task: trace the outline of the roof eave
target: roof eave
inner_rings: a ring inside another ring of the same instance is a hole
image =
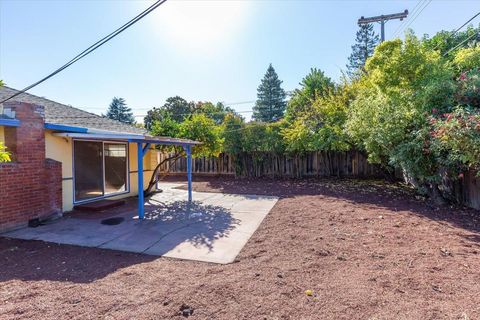
[[[71,126],[58,124],[49,123],[45,123],[44,128],[56,131],[70,132],[75,133],[87,133],[89,129],[82,127]]]
[[[52,135],[62,137],[67,137],[77,139],[93,140],[97,140],[120,141],[134,143],[149,143],[159,145],[168,145],[189,146],[198,145],[203,143],[191,140],[163,137],[161,138],[147,137],[140,135],[130,134],[126,134],[110,132],[101,133],[67,132],[59,132]]]

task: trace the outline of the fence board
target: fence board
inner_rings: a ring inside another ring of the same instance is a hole
[[[378,166],[368,163],[367,158],[363,153],[357,151],[337,152],[320,151],[298,156],[279,155],[271,153],[242,154],[237,156],[222,153],[217,158],[195,158],[192,162],[192,170],[195,174],[208,175],[231,175],[249,177],[261,177],[265,176],[274,177],[329,177],[374,178],[382,178],[388,175]],[[451,194],[454,201],[480,210],[480,177],[475,176],[475,172],[471,171],[465,174],[465,178],[460,181],[451,181],[445,180],[443,184],[446,193]],[[160,167],[160,172],[172,174],[181,174],[186,173],[186,158],[180,158],[175,161],[166,162]],[[160,161],[166,158],[170,154],[160,154]],[[239,168],[237,173],[235,167]]]
[[[279,155],[271,153],[256,153],[248,154],[246,153],[235,156],[223,153],[214,158],[195,158],[192,162],[192,172],[199,174],[216,175],[221,174],[254,177],[270,176],[273,177],[326,177],[330,176],[347,177],[359,177],[363,178],[374,177],[381,177],[386,176],[379,166],[370,164],[366,160],[366,156],[357,151],[339,152],[320,151],[297,156]],[[180,158],[170,163],[166,162],[159,171],[169,173],[186,173],[186,158]],[[160,162],[170,155],[167,154],[160,154]],[[237,173],[235,169],[237,165],[239,168]]]

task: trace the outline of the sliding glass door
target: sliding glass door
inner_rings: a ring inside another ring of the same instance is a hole
[[[103,142],[78,141],[74,141],[74,170],[75,192],[75,201],[80,201],[103,196]]]
[[[127,144],[123,143],[116,143],[92,141],[86,141],[74,140],[74,188],[75,202],[79,202],[103,197],[116,194],[123,193],[128,191],[128,161]]]
[[[105,181],[105,188],[104,190],[105,194],[113,194],[127,191],[127,152],[125,144],[120,144],[104,143],[104,159],[105,175],[104,173]]]

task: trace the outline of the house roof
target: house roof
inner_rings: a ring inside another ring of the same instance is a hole
[[[45,110],[45,122],[49,124],[70,126],[121,133],[140,134],[147,134],[146,130],[114,120],[102,117],[98,115],[67,105],[27,93],[22,93],[11,100],[44,106]],[[6,99],[19,91],[5,86],[0,86],[0,100]]]
[[[126,134],[102,133],[60,132],[58,133],[54,133],[55,136],[75,138],[82,139],[101,140],[118,141],[124,141],[140,143],[149,143],[159,145],[199,145],[203,143],[194,140],[177,138],[157,136],[140,136],[133,134],[132,135]]]

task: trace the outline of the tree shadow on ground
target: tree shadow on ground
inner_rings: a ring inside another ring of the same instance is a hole
[[[42,280],[81,283],[89,283],[105,277],[121,269],[156,260],[159,256],[72,245],[62,244],[33,240],[20,240],[0,237],[0,262],[1,266],[0,283],[11,280],[38,281]],[[151,246],[161,244],[156,253],[160,255],[171,250],[181,243],[187,242],[198,248],[202,246],[212,250],[215,241],[228,235],[239,223],[227,209],[219,206],[205,205],[198,201],[191,203],[187,201],[161,202],[149,199],[146,206],[145,219],[141,222],[131,224],[133,228],[138,228],[133,238],[140,233],[149,232],[146,237],[158,230],[160,235],[158,241]],[[132,213],[137,203],[134,198],[129,200],[125,206],[111,211]]]
[[[219,192],[234,194],[253,194],[275,196],[282,198],[292,198],[300,196],[318,196],[339,198],[355,205],[368,206],[399,212],[407,212],[441,223],[461,228],[474,234],[461,236],[470,241],[480,242],[480,210],[451,205],[435,206],[429,200],[419,196],[410,188],[402,183],[379,180],[371,180],[332,178],[281,179],[265,178],[244,178],[236,179],[232,177],[208,177],[196,176],[194,180],[194,191]],[[182,181],[180,177],[171,176],[170,181]],[[179,189],[186,189],[184,185]]]
[[[121,269],[134,265],[152,261],[159,257],[110,250],[52,243],[41,241],[0,238],[0,257],[2,272],[0,272],[0,283],[11,280],[38,281],[42,280],[79,283],[89,283],[102,278]]]
[[[196,247],[206,247],[210,252],[213,248],[213,243],[220,238],[228,236],[230,232],[238,226],[240,222],[238,219],[233,218],[231,212],[224,207],[204,204],[199,201],[184,201],[164,202],[153,199],[149,199],[147,203],[150,204],[145,213],[145,220],[151,223],[158,224],[160,229],[168,224],[174,224],[179,226],[160,239],[160,241],[168,236],[170,241],[168,241],[169,245],[165,245],[162,254],[169,251],[179,244],[185,242],[190,243]]]

